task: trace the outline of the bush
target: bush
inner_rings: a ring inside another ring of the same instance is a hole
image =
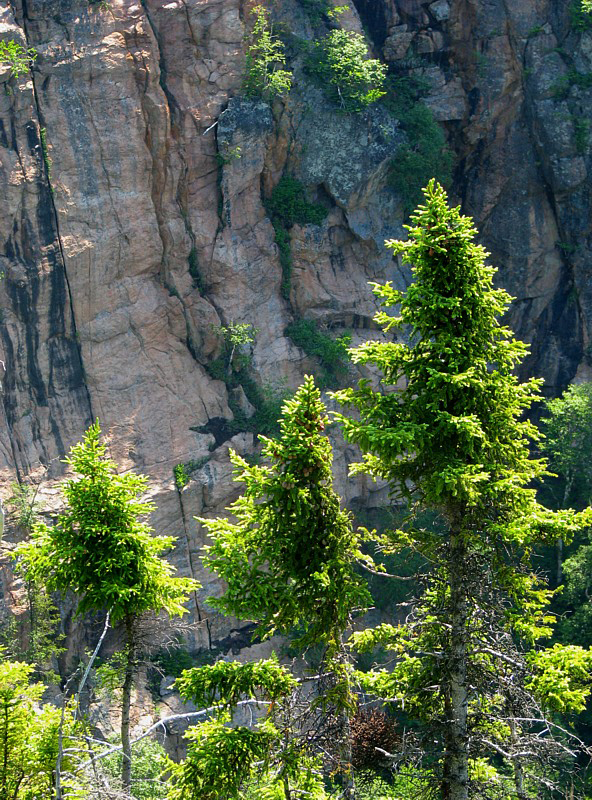
[[[329,14],[333,8],[330,0],[298,0],[298,1],[313,23],[321,23]]]
[[[274,35],[269,20],[268,12],[261,4],[252,9],[251,13],[255,15],[255,21],[246,55],[246,70],[243,85],[248,97],[269,99],[289,92],[292,80],[292,73],[281,68],[286,64],[285,52],[283,43]]]
[[[181,490],[184,486],[188,484],[192,473],[204,465],[210,458],[206,456],[199,459],[180,463],[174,466],[173,471],[175,482],[177,489]]]
[[[307,72],[317,76],[322,82],[323,88],[328,97],[344,111],[352,113],[363,111],[386,94],[383,88],[386,76],[386,66],[376,59],[369,58],[367,45],[363,36],[355,32],[338,29],[332,31],[321,41],[317,43],[314,51],[307,65]]]
[[[21,528],[30,532],[39,518],[40,506],[37,500],[38,486],[23,483],[13,482],[10,487],[12,493],[7,502],[10,512],[12,520]]]
[[[153,739],[146,738],[134,744],[133,749],[134,756],[132,764],[132,794],[133,800],[164,800],[168,795],[168,783],[162,776],[168,766],[168,759],[166,753],[161,745]],[[99,761],[101,769],[111,788],[116,789],[120,787],[120,779],[122,756],[121,752],[116,752]]]
[[[309,224],[320,225],[327,215],[328,211],[323,205],[310,203],[306,198],[304,186],[295,178],[284,174],[274,189],[270,198],[264,203],[273,226],[275,235],[275,240],[279,250],[280,262],[282,269],[282,295],[289,300],[291,285],[292,259],[290,237],[289,230],[293,224]]]
[[[321,363],[322,371],[318,381],[320,385],[328,385],[337,383],[347,372],[349,366],[348,347],[351,341],[351,337],[347,332],[336,338],[321,332],[314,321],[301,319],[290,324],[285,330],[285,334],[310,357],[317,358]]]
[[[205,292],[205,283],[199,267],[196,245],[193,245],[189,253],[188,258],[189,273],[192,279],[194,288],[196,288],[202,296]]]
[[[284,386],[269,384],[259,386],[250,375],[242,373],[239,381],[249,401],[255,408],[255,413],[248,419],[243,412],[230,401],[230,405],[234,418],[229,424],[230,435],[244,431],[251,432],[257,435],[272,436],[279,434],[279,426],[278,421],[281,415],[283,404],[294,394]]]
[[[22,74],[26,74],[30,69],[37,56],[37,52],[35,48],[26,48],[13,40],[8,41],[0,41],[0,64],[9,66],[13,77],[18,78]]]
[[[447,146],[444,133],[431,112],[421,101],[421,96],[426,88],[421,81],[405,79],[391,80],[389,96],[386,105],[389,110],[399,121],[407,136],[407,143],[399,148],[389,167],[388,182],[402,200],[405,213],[409,214],[422,200],[422,189],[434,176],[444,187],[451,183],[453,157]]]
[[[576,85],[578,88],[587,89],[592,88],[592,73],[581,73],[574,69],[571,69],[554,84],[551,88],[551,94],[554,99],[565,99],[569,94],[571,87]]]
[[[591,0],[574,0],[569,7],[571,26],[575,31],[584,31],[592,28],[592,4]]]
[[[284,175],[274,189],[270,198],[266,203],[266,208],[271,218],[280,221],[283,226],[288,228],[295,224],[311,224],[320,225],[327,215],[328,211],[323,205],[308,202],[305,195],[305,189],[302,183],[292,176]]]

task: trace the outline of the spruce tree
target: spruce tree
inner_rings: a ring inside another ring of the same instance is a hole
[[[213,543],[205,548],[204,564],[226,582],[228,588],[220,598],[210,598],[211,604],[225,613],[258,622],[258,633],[266,637],[278,633],[294,635],[303,646],[320,643],[337,652],[354,607],[365,604],[369,599],[364,583],[354,571],[355,562],[362,557],[358,539],[352,528],[351,515],[340,507],[340,497],[332,488],[332,448],[324,432],[328,416],[312,377],[307,376],[293,399],[286,401],[280,421],[280,435],[275,439],[264,439],[263,456],[269,459],[269,464],[251,465],[235,453],[230,454],[236,469],[236,479],[246,485],[243,495],[229,508],[232,518],[200,519],[209,532]]]
[[[100,441],[99,422],[90,426],[82,442],[74,446],[67,461],[76,475],[61,486],[66,506],[51,526],[41,523],[34,524],[31,539],[17,548],[28,578],[45,586],[50,591],[71,591],[79,596],[77,613],[108,611],[113,622],[123,622],[126,643],[123,687],[121,733],[123,750],[122,781],[125,794],[130,793],[131,771],[130,715],[131,695],[138,658],[137,623],[145,613],[164,611],[170,615],[182,615],[190,592],[200,587],[195,580],[175,576],[173,566],[160,555],[174,544],[174,536],[152,536],[152,528],[143,520],[155,507],[140,498],[147,488],[147,478],[133,473],[118,474],[116,464],[107,457],[105,445]]]
[[[236,468],[236,480],[244,484],[244,493],[228,509],[231,516],[199,520],[209,531],[212,543],[205,548],[204,564],[227,583],[223,596],[207,600],[211,605],[225,613],[258,623],[257,633],[264,639],[279,632],[303,648],[318,645],[326,652],[322,660],[323,684],[317,686],[319,697],[313,702],[308,688],[298,702],[295,682],[290,686],[286,671],[273,660],[250,664],[222,663],[187,671],[178,682],[182,695],[200,705],[207,701],[201,688],[205,685],[224,710],[234,707],[239,696],[272,698],[266,718],[254,731],[226,728],[227,717],[195,727],[189,734],[190,748],[187,761],[174,770],[173,800],[189,800],[197,796],[238,798],[245,780],[254,772],[254,761],[265,765],[259,784],[274,797],[293,798],[299,795],[327,800],[322,778],[317,775],[321,755],[342,785],[342,798],[354,798],[349,741],[349,717],[354,703],[341,639],[356,607],[368,605],[370,598],[362,579],[356,574],[355,565],[363,557],[350,515],[340,507],[340,499],[332,487],[332,448],[324,431],[329,418],[313,379],[308,376],[294,397],[284,404],[279,437],[265,440],[263,455],[267,463],[251,464],[231,450],[231,459]],[[295,712],[295,703],[304,704]]]
[[[398,654],[394,670],[360,676],[364,686],[382,696],[404,703],[405,709],[425,721],[439,798],[450,800],[485,797],[494,784],[478,777],[478,758],[496,756],[513,776],[518,798],[530,797],[529,781],[538,778],[523,771],[526,759],[544,760],[537,725],[520,719],[540,719],[540,708],[550,697],[534,697],[544,682],[532,675],[545,668],[542,659],[535,661],[524,653],[537,638],[550,632],[544,608],[550,594],[528,565],[528,554],[535,543],[569,536],[578,523],[571,511],[552,513],[538,503],[531,482],[545,473],[545,462],[531,456],[530,445],[539,435],[523,414],[539,396],[540,380],[520,381],[513,372],[529,350],[499,320],[512,300],[505,291],[493,287],[494,268],[485,264],[487,253],[474,241],[477,232],[470,219],[448,205],[445,191],[432,180],[425,192],[425,203],[412,215],[408,241],[387,241],[387,246],[413,268],[413,281],[406,292],[397,291],[391,284],[373,286],[385,309],[375,317],[388,336],[378,341],[368,341],[352,351],[354,362],[379,370],[380,386],[366,379],[356,388],[335,392],[337,399],[358,412],[355,418],[339,415],[347,441],[360,445],[364,460],[354,468],[386,481],[407,505],[406,522],[379,542],[384,551],[394,553],[410,547],[424,557],[422,583],[425,589],[406,625],[380,627],[354,637],[361,648],[380,644]],[[419,513],[435,513],[436,523],[428,530],[418,524]],[[389,334],[401,328],[403,334],[394,340]],[[558,744],[551,754],[561,754]]]

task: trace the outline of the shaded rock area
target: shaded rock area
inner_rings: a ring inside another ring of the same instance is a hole
[[[376,307],[367,282],[390,280],[403,289],[410,273],[384,250],[383,239],[404,236],[404,204],[388,183],[390,163],[408,139],[401,122],[380,104],[361,114],[341,114],[304,70],[304,57],[287,36],[295,78],[291,95],[268,102],[243,97],[241,90],[250,4],[237,0],[110,0],[104,4],[79,0],[12,0],[0,4],[0,34],[38,52],[32,71],[15,79],[7,68],[0,69],[0,273],[0,359],[6,363],[0,406],[0,475],[5,496],[13,479],[43,481],[42,498],[65,470],[60,460],[97,416],[120,468],[137,470],[150,476],[156,530],[179,537],[173,558],[181,573],[199,578],[205,587],[192,601],[192,618],[199,623],[192,647],[206,650],[239,625],[209,612],[203,598],[219,590],[198,559],[205,535],[193,516],[216,514],[235,497],[228,446],[247,454],[257,449],[256,437],[231,425],[238,408],[247,419],[253,414],[252,396],[228,387],[214,367],[222,352],[220,326],[243,322],[258,328],[250,348],[252,380],[260,386],[296,387],[311,361],[284,333],[289,322],[305,317],[336,333],[351,330],[354,344],[368,336]],[[507,321],[533,347],[525,371],[546,377],[546,393],[555,395],[571,380],[592,377],[592,285],[589,279],[592,85],[592,32],[571,30],[567,5],[545,0],[489,0],[354,0],[341,24],[366,33],[370,52],[386,61],[392,76],[419,79],[425,88],[424,101],[445,130],[455,161],[452,195],[475,220],[503,284],[516,298]],[[292,263],[289,292],[282,291],[282,265],[266,203],[283,174],[294,175],[327,214],[321,224],[293,225],[289,231]],[[356,454],[335,436],[337,484],[347,502],[376,507],[389,502],[383,487],[347,477],[347,464]],[[301,41],[320,36],[334,21],[313,16],[296,0],[286,0],[275,11],[280,32]],[[175,487],[172,468],[189,464],[189,484]]]

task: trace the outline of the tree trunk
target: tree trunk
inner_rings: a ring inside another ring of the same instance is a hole
[[[467,723],[468,713],[467,663],[468,651],[468,625],[469,613],[464,574],[468,552],[462,534],[452,530],[450,541],[449,580],[450,602],[450,634],[447,673],[443,687],[445,704],[446,728],[444,737],[445,747],[443,763],[442,800],[468,800],[468,764],[469,760]]]
[[[524,770],[520,759],[516,758],[513,762],[514,776],[514,780],[516,788],[516,792],[518,800],[528,800],[528,795],[525,790],[524,785]],[[510,718],[509,723],[511,734],[512,747],[518,746],[518,738],[516,728],[516,723],[513,718],[513,711],[510,707],[507,713]]]
[[[563,549],[564,543],[561,537],[557,540],[556,559],[557,557],[556,570],[556,584],[558,587],[561,583],[563,578]],[[574,478],[572,474],[568,472],[561,508],[566,509]]]
[[[134,619],[132,615],[126,615],[125,623],[127,655],[122,700],[121,734],[122,748],[122,787],[125,796],[131,797],[131,777],[132,757],[130,737],[130,716],[131,698],[135,668],[135,652]]]

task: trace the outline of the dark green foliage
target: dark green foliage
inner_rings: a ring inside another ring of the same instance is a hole
[[[151,661],[166,675],[175,677],[179,677],[183,671],[189,669],[194,666],[194,660],[187,650],[180,646],[175,646],[159,652]]]
[[[24,586],[26,593],[26,612],[10,618],[0,632],[0,651],[4,656],[33,665],[46,681],[56,678],[52,668],[52,661],[65,650],[63,646],[65,637],[60,631],[60,615],[57,607],[43,586],[24,579]]]
[[[321,225],[327,215],[328,211],[323,205],[310,203],[306,198],[304,185],[291,175],[284,175],[277,184],[265,206],[271,218],[279,220],[284,227],[288,228],[295,224],[303,225],[308,224]]]
[[[386,66],[376,59],[370,58],[368,54],[368,46],[363,35],[352,31],[338,29],[329,32],[323,39],[316,43],[314,49],[308,59],[306,67],[307,72],[318,79],[327,97],[343,111],[349,113],[366,111],[370,105],[378,101],[385,93],[383,89],[386,75]]]
[[[330,0],[298,0],[299,6],[300,4],[314,24],[319,23],[326,20],[333,7]]]
[[[203,295],[205,292],[205,284],[199,268],[199,265],[197,255],[197,250],[194,244],[191,249],[188,258],[189,273],[192,278],[194,287]]]
[[[592,88],[592,72],[582,73],[574,69],[570,69],[567,73],[560,78],[550,89],[552,96],[556,99],[562,100],[567,98],[572,86],[584,89],[588,89]]]
[[[40,127],[40,138],[42,151],[42,155],[46,171],[47,178],[51,189],[53,193],[53,188],[51,187],[52,173],[52,160],[49,155],[48,147],[47,142],[47,133],[45,127]]]
[[[274,229],[275,239],[279,252],[280,263],[282,271],[281,293],[284,299],[289,300],[291,288],[292,269],[293,265],[291,249],[291,240],[289,231],[281,225],[280,220],[272,220],[272,224]]]
[[[215,651],[205,650],[192,655],[179,641],[175,645],[161,649],[155,654],[151,656],[147,676],[147,686],[154,700],[158,702],[160,698],[160,690],[162,678],[166,676],[177,678],[186,670],[207,663],[212,663],[216,657]]]
[[[285,328],[285,334],[310,357],[318,358],[321,364],[322,372],[317,378],[321,387],[333,386],[347,374],[349,368],[348,347],[351,341],[351,336],[346,333],[334,338],[320,331],[317,323],[312,320],[301,319],[292,323]]]
[[[572,0],[572,1],[569,7],[569,11],[571,26],[574,30],[582,32],[592,28],[592,7],[588,0]]]
[[[252,374],[252,355],[247,349],[253,342],[257,331],[251,324],[232,324],[216,329],[223,337],[222,354],[205,366],[213,379],[224,381],[229,389],[242,388],[248,400],[255,409],[255,413],[248,418],[237,402],[230,398],[229,404],[234,416],[227,426],[228,438],[239,432],[248,431],[258,434],[268,435],[278,430],[278,420],[281,414],[281,408],[284,401],[291,393],[280,385],[258,385]]]
[[[259,385],[254,378],[252,372],[252,354],[245,349],[254,341],[256,330],[250,325],[238,325],[222,326],[217,330],[223,335],[223,345],[221,355],[206,365],[209,375],[216,380],[224,381],[230,390],[241,387],[250,403],[255,408],[255,412],[251,417],[247,417],[239,405],[230,398],[229,405],[233,413],[233,419],[229,421],[227,426],[228,438],[239,432],[246,431],[264,435],[270,435],[278,431],[278,421],[283,403],[291,393],[280,385]],[[207,432],[207,426],[203,426],[200,431]]]
[[[575,145],[577,153],[583,155],[587,152],[589,143],[590,125],[590,120],[579,117],[573,117]]]
[[[259,386],[248,374],[244,374],[238,378],[248,400],[255,406],[255,414],[251,417],[247,418],[239,408],[230,403],[235,419],[229,424],[234,432],[247,431],[263,436],[277,435],[279,431],[279,421],[284,402],[291,397],[293,393],[282,385],[268,385]]]
[[[446,187],[451,182],[453,157],[447,146],[445,134],[435,119],[432,113],[421,101],[421,95],[426,89],[421,80],[404,78],[390,80],[388,96],[384,102],[389,110],[399,121],[407,136],[408,142],[400,147],[391,161],[388,176],[389,184],[397,193],[402,200],[405,212],[410,213],[421,200],[422,189],[432,177]]]
[[[295,224],[303,225],[308,224],[320,225],[328,214],[328,210],[323,205],[310,203],[306,198],[304,186],[295,178],[289,175],[284,175],[274,189],[269,199],[264,203],[273,226],[275,235],[275,240],[279,250],[282,270],[282,295],[289,300],[291,285],[292,259],[289,229]]]
[[[353,565],[358,552],[358,540],[352,530],[349,515],[340,509],[339,498],[331,488],[331,447],[323,432],[328,418],[312,378],[308,378],[292,400],[285,402],[280,437],[266,441],[263,453],[270,461],[270,466],[251,466],[237,454],[232,454],[237,479],[246,484],[245,494],[228,509],[236,522],[224,518],[200,520],[210,533],[212,544],[206,548],[205,565],[229,583],[223,597],[209,599],[212,605],[225,613],[258,621],[260,634],[287,633],[300,626],[306,626],[301,639],[304,644],[322,641],[336,645],[348,622],[352,606],[364,604],[369,597],[360,580],[354,575]]]

